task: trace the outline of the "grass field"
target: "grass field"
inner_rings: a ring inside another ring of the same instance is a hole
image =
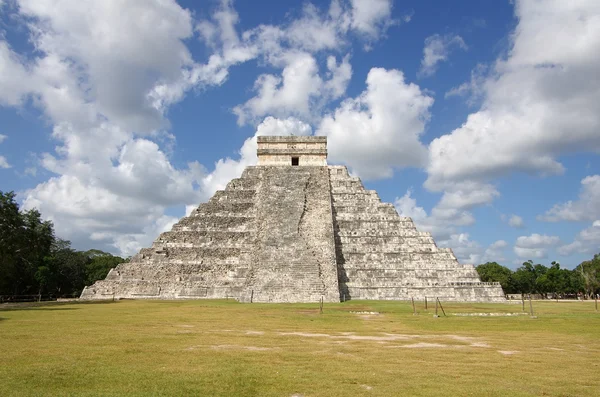
[[[443,304],[448,317],[433,318],[434,309],[424,310],[422,302],[417,304],[418,315],[414,316],[410,302],[350,302],[325,305],[323,314],[319,314],[318,304],[240,304],[234,301],[121,301],[112,303],[74,303],[0,307],[0,396],[117,395],[145,396],[152,395],[252,396],[441,396],[465,395],[488,396],[600,396],[600,314],[594,311],[594,302],[534,302],[535,320],[527,315],[482,317],[452,315],[459,313],[515,313],[521,311],[521,304]]]

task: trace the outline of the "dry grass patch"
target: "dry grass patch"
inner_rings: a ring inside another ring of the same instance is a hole
[[[372,396],[406,395],[417,396],[453,395],[516,396],[595,396],[600,387],[598,358],[600,354],[600,315],[594,311],[593,302],[534,302],[537,320],[526,316],[452,316],[451,313],[515,313],[521,306],[512,304],[444,304],[448,317],[433,318],[434,309],[425,310],[421,302],[418,306],[419,315],[413,316],[410,302],[349,302],[325,305],[324,314],[320,315],[318,304],[242,304],[232,301],[123,301],[112,303],[90,304],[81,303],[19,306],[0,311],[0,396],[75,395],[89,396],[112,395],[310,396],[365,395]]]

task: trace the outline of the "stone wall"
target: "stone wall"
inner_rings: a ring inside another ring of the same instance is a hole
[[[331,221],[331,202],[327,167],[255,167],[252,172],[261,173],[262,187],[257,198],[256,248],[252,255],[252,264],[247,282],[253,302],[315,302],[323,297],[327,301],[339,301],[333,232]],[[245,296],[243,301],[249,301],[251,297]]]
[[[297,157],[299,161],[298,166],[326,166],[327,149],[326,146],[326,137],[306,136],[278,137],[280,136],[258,136],[257,141],[258,147],[257,151],[258,159],[258,165],[273,166],[292,166],[292,157]]]

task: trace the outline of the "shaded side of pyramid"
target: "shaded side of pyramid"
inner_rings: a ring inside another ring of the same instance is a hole
[[[504,302],[505,297],[499,283],[482,283],[473,265],[461,265],[450,248],[438,248],[429,232],[418,232],[411,218],[399,216],[392,204],[381,202],[377,192],[365,189],[360,179],[349,175],[345,166],[329,166],[330,174],[339,282],[341,299],[423,299],[427,297],[453,301],[475,301]]]

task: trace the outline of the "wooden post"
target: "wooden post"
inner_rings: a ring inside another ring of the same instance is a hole
[[[438,302],[437,297],[435,302],[436,304],[435,309],[435,313],[434,317],[439,317],[438,314]]]
[[[525,306],[524,295],[523,293],[521,294],[522,298],[522,311],[525,312]]]
[[[429,309],[428,308],[428,303],[426,295],[425,297],[425,310]]]
[[[442,311],[444,315],[445,317],[446,315],[446,314],[444,310],[440,300],[438,300],[440,299],[436,297],[437,301],[439,304]]]
[[[115,300],[115,294],[113,291],[112,298],[112,302],[116,301]]]
[[[412,296],[411,299],[413,310],[413,315],[416,315],[416,311],[414,302],[414,298]]]
[[[342,296],[342,302],[345,302],[345,293],[343,293]]]
[[[595,310],[598,311],[598,294],[594,294],[595,302]]]
[[[251,294],[250,303],[253,303],[253,300],[254,290],[251,290]]]
[[[324,300],[323,295],[320,299],[320,314],[323,314],[323,306]]]
[[[529,295],[530,312],[530,316],[533,318],[535,318],[533,310],[531,295],[530,293]]]

